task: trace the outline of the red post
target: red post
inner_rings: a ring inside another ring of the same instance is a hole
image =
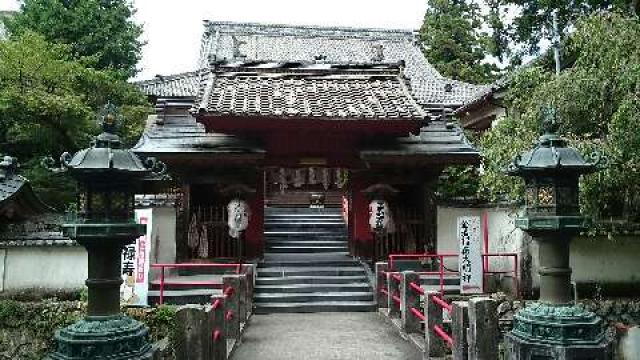
[[[440,292],[443,296],[444,294],[444,257],[443,255],[439,255],[439,260],[440,266],[439,266],[440,286]]]
[[[514,254],[514,279],[516,291],[516,298],[520,298],[520,292],[519,285],[520,287],[519,276],[519,261],[518,254]]]
[[[489,239],[488,218],[488,214],[486,211],[483,213],[482,220],[483,234],[484,250],[485,254],[488,254],[490,249],[489,248]],[[488,257],[484,257],[484,270],[488,270],[489,266],[489,264],[488,266],[489,261]]]
[[[160,305],[162,305],[164,300],[164,291],[165,273],[165,268],[163,265],[161,268],[160,291],[160,295],[159,300]]]

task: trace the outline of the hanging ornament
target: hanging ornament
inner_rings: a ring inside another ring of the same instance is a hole
[[[305,182],[304,170],[299,168],[294,170],[294,174],[293,185],[295,188],[299,188],[303,186]]]
[[[317,173],[315,168],[311,167],[307,169],[309,174],[308,183],[310,185],[314,185],[318,184]]]
[[[387,234],[395,232],[395,226],[391,212],[390,208],[387,201],[383,200],[372,200],[369,206],[370,217],[369,218],[369,223],[371,230],[377,233]]]
[[[197,248],[199,243],[198,224],[196,214],[192,214],[191,220],[188,229],[187,237],[188,247],[194,252]]]
[[[208,235],[208,230],[206,225],[202,223],[199,233],[199,241],[198,254],[200,258],[207,258],[209,254],[209,248],[208,244],[209,240]]]
[[[328,168],[323,168],[322,171],[322,183],[325,190],[326,191],[329,189],[330,185],[330,172]]]
[[[279,177],[278,184],[279,182],[281,192],[283,192],[288,188],[286,172],[286,169],[282,168],[280,168],[279,171]]]
[[[336,185],[339,189],[343,189],[346,185],[348,181],[348,171],[343,169],[336,169]]]
[[[239,239],[244,231],[248,228],[250,217],[250,209],[246,201],[238,199],[234,199],[229,202],[227,207],[228,215],[228,219],[229,235],[235,239]]]

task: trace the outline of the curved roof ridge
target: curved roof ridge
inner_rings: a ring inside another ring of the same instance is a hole
[[[235,22],[231,21],[220,21],[204,20],[204,24],[206,28],[218,27],[241,28],[246,28],[248,33],[258,33],[281,31],[286,30],[291,31],[292,35],[300,35],[300,32],[309,31],[313,31],[315,36],[323,36],[326,32],[325,36],[336,35],[335,32],[341,32],[352,37],[361,38],[372,37],[365,35],[373,33],[383,34],[387,36],[391,34],[402,35],[403,37],[412,38],[417,34],[416,30],[410,29],[394,29],[376,28],[362,27],[340,26],[304,25],[299,25],[276,23]]]

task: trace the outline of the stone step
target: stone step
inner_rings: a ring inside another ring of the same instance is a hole
[[[327,235],[345,235],[347,228],[342,224],[331,226],[333,225],[299,224],[292,224],[288,225],[264,225],[265,235],[269,235],[273,232],[278,231],[282,232],[286,231],[291,232],[296,232],[302,234],[314,234],[323,233]]]
[[[323,301],[373,301],[374,294],[370,291],[366,292],[320,292],[298,293],[256,293],[254,297],[255,302],[260,304],[267,303],[301,303]]]
[[[439,275],[420,275],[420,283],[423,285],[440,285],[440,279]],[[455,285],[460,286],[460,277],[456,275],[445,275],[443,278],[444,285]]]
[[[262,268],[258,269],[258,276],[263,277],[269,277],[273,278],[277,277],[300,276],[341,276],[362,275],[366,275],[365,270],[359,266],[357,267],[276,267]]]
[[[346,235],[327,235],[305,234],[300,234],[298,235],[283,236],[273,235],[269,236],[265,236],[265,242],[278,241],[341,241],[345,243],[349,243]]]
[[[325,225],[330,227],[335,226],[347,226],[342,219],[320,219],[298,218],[283,218],[281,219],[265,219],[264,225],[267,226],[295,225]]]
[[[348,252],[348,246],[303,246],[305,247],[297,246],[267,246],[266,252],[273,253],[331,253]]]
[[[265,221],[274,221],[291,220],[295,221],[300,220],[319,220],[344,221],[343,215],[339,214],[269,214],[264,216]]]
[[[444,293],[447,295],[460,294],[460,286],[458,285],[445,285],[444,288]],[[439,285],[421,285],[421,287],[427,291],[438,291],[438,293],[441,289]]]
[[[342,231],[338,232],[329,232],[321,231],[323,232],[311,231],[264,231],[265,239],[290,239],[294,240],[301,239],[308,239],[312,238],[317,239],[347,239],[346,233]]]
[[[338,214],[342,214],[342,209],[337,207],[333,208],[320,208],[298,207],[270,207],[265,209],[265,215],[280,214]]]
[[[341,240],[266,240],[265,244],[269,247],[272,246],[287,246],[304,247],[309,246],[313,247],[315,246],[319,247],[324,246],[341,246],[345,247],[349,244],[345,241]]]
[[[273,267],[321,267],[325,266],[338,267],[353,267],[360,266],[359,262],[349,258],[343,259],[315,259],[311,258],[306,260],[295,258],[291,260],[283,259],[285,260],[265,260],[258,264],[258,269]]]
[[[207,304],[211,302],[211,296],[216,295],[222,295],[222,290],[204,289],[190,289],[186,290],[165,290],[163,294],[163,303],[166,304],[176,305],[197,304]],[[160,291],[154,290],[148,291],[148,301],[151,306],[160,304]]]
[[[306,261],[310,262],[323,261],[335,261],[352,260],[348,252],[334,252],[332,253],[265,253],[264,258],[264,262],[281,261]]]
[[[367,283],[362,282],[358,283],[333,284],[317,283],[319,284],[308,283],[302,284],[256,285],[255,290],[255,294],[272,293],[304,293],[327,292],[362,292],[371,291],[371,286]]]
[[[368,283],[368,278],[365,276],[349,275],[351,276],[299,276],[277,277],[264,277],[258,276],[256,280],[256,285],[280,285],[303,284],[341,284],[364,283]]]
[[[255,304],[255,313],[258,314],[281,313],[305,313],[328,312],[364,312],[375,311],[376,305],[375,301],[318,301],[316,302],[288,303],[267,303]]]

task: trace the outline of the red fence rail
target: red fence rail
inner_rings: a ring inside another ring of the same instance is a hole
[[[514,287],[518,296],[520,293],[519,282],[518,278],[519,274],[519,255],[516,253],[487,253],[482,255],[483,259],[483,293],[486,286],[486,275],[491,274],[513,274]],[[422,253],[420,254],[391,254],[388,258],[388,272],[393,273],[395,269],[394,262],[398,260],[415,260],[437,258],[439,264],[438,271],[422,271],[417,273],[421,275],[439,275],[440,294],[444,294],[445,284],[444,279],[446,275],[460,274],[458,270],[448,270],[444,265],[445,258],[458,258],[460,254],[454,253],[438,253],[434,254]],[[500,258],[503,257],[508,257],[513,259],[513,269],[505,271],[494,271],[490,270],[490,258]]]
[[[231,264],[209,263],[183,263],[179,264],[161,263],[156,264],[151,264],[150,267],[156,269],[160,269],[160,276],[159,303],[161,306],[164,302],[164,291],[165,285],[177,284],[186,286],[193,285],[222,285],[221,281],[210,280],[212,281],[182,281],[176,282],[166,281],[165,276],[165,269],[170,268],[223,268],[232,269],[235,274],[240,274],[242,270],[242,264],[236,263]]]

